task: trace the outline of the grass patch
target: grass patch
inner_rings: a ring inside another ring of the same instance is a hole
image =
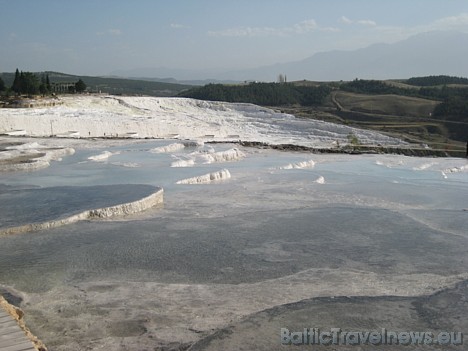
[[[410,97],[395,95],[369,95],[338,91],[336,94],[336,99],[344,109],[352,111],[376,114],[417,117],[430,117],[439,102],[420,98]]]

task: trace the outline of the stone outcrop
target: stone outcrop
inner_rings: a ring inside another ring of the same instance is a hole
[[[231,174],[230,173],[227,169],[224,169],[217,172],[214,172],[200,176],[190,178],[178,181],[176,184],[206,184],[231,178]]]
[[[40,148],[36,150],[28,150],[20,152],[12,152],[11,157],[0,160],[0,171],[33,171],[49,167],[51,161],[59,160],[63,157],[73,155],[76,151],[72,148]]]
[[[249,141],[235,141],[232,143],[237,143],[242,146],[247,147],[254,147],[262,149],[271,149],[283,151],[302,151],[320,154],[395,154],[408,156],[425,157],[465,157],[464,151],[442,150],[430,149],[411,146],[403,147],[393,146],[370,146],[366,145],[354,146],[348,146],[337,148],[331,148],[311,147],[302,145],[288,144],[271,144],[263,142]]]
[[[280,167],[280,169],[284,170],[293,169],[297,169],[312,168],[315,166],[315,162],[312,160],[307,160],[309,161],[304,161],[295,163],[291,163],[287,165]]]
[[[3,107],[8,108],[31,108],[52,107],[64,104],[63,103],[63,102],[57,99],[20,99],[12,101],[9,103],[4,105]]]

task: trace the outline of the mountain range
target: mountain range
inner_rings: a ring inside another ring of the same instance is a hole
[[[276,81],[279,74],[286,75],[289,81],[303,79],[321,81],[351,80],[356,78],[365,79],[402,79],[417,76],[437,75],[468,76],[468,34],[454,31],[432,31],[412,36],[405,40],[390,44],[375,44],[364,48],[351,51],[332,51],[317,53],[310,57],[299,61],[282,63],[250,69],[222,72],[211,72],[199,70],[187,70],[169,69],[162,67],[115,71],[110,74],[123,77],[146,78],[168,77],[159,80],[173,83],[180,82],[199,85],[212,82],[255,81]]]

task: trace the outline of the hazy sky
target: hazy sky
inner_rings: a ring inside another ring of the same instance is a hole
[[[162,66],[172,68],[224,70],[259,66],[302,59],[321,51],[361,48],[377,42],[395,42],[414,34],[431,30],[456,30],[468,32],[468,0],[228,0],[6,0],[0,0],[0,71],[12,71],[17,68],[27,71],[52,70],[75,74],[104,75],[115,70]]]

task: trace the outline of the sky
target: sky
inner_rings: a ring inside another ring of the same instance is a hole
[[[150,67],[162,67],[213,72],[248,68],[300,60],[322,51],[359,49],[375,43],[392,43],[422,32],[437,30],[453,30],[468,32],[468,0],[222,0],[0,0],[0,72],[11,72],[18,68],[24,71],[58,71],[72,74],[93,75],[108,75],[116,71]]]

